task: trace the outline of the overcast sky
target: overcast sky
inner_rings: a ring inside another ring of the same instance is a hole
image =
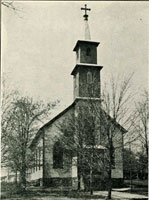
[[[36,99],[48,101],[57,99],[61,100],[61,106],[67,106],[73,102],[73,85],[71,73],[75,65],[75,53],[72,51],[78,39],[84,39],[84,25],[83,16],[84,12],[79,9],[87,3],[91,10],[89,13],[89,23],[92,40],[100,42],[98,49],[98,64],[104,66],[101,73],[102,83],[108,80],[111,73],[116,74],[120,72],[121,76],[135,72],[133,80],[134,84],[132,90],[139,91],[144,88],[147,88],[148,80],[148,31],[148,3],[146,2],[85,2],[14,2],[14,5],[19,11],[15,13],[6,7],[2,6],[2,71],[7,74],[8,80],[13,88],[19,88],[22,95],[27,95],[32,96]]]

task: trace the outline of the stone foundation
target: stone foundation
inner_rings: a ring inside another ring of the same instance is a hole
[[[61,178],[57,177],[59,178],[44,178],[43,181],[43,186],[50,187],[72,187],[72,178]]]
[[[112,187],[115,188],[119,188],[123,187],[124,183],[124,182],[123,178],[113,178],[112,181]]]
[[[45,178],[43,179],[38,179],[31,182],[32,185],[37,186],[41,186],[55,188],[60,188],[58,187],[66,188],[70,188],[74,190],[77,190],[78,182],[77,178]],[[93,189],[98,191],[107,190],[108,188],[108,180],[106,179],[104,180],[97,177],[94,177],[93,184]],[[119,188],[123,187],[124,182],[122,178],[116,179],[112,179],[112,188]],[[90,186],[90,182],[89,179],[84,182],[85,183],[84,188],[87,191],[89,191]]]

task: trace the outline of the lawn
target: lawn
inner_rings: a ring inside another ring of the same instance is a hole
[[[11,187],[8,187],[4,189],[2,189],[1,195],[1,199],[5,199],[5,200],[9,199],[13,200],[71,200],[86,200],[91,199],[89,200],[99,199],[97,200],[103,199],[103,197],[99,195],[96,195],[90,196],[90,194],[88,193],[73,191],[69,191],[51,190],[39,188],[29,188],[24,192],[19,191],[19,190],[12,185]]]
[[[10,200],[92,200],[97,199],[99,200],[106,199],[105,197],[108,195],[103,195],[103,192],[94,192],[94,195],[91,196],[89,192],[82,192],[84,191],[79,192],[70,190],[66,190],[54,189],[45,188],[35,187],[29,187],[23,192],[20,191],[18,187],[15,186],[15,184],[9,184],[5,185],[2,185],[1,195],[1,199]],[[114,190],[112,193],[114,198],[118,200],[119,199],[123,200],[127,198],[122,198],[130,195],[129,194],[130,191],[127,191],[127,194],[122,195],[123,192],[121,192],[121,199],[118,195],[117,198],[114,194]],[[134,194],[137,194],[136,190],[135,192],[134,190]],[[132,191],[131,194],[133,193]]]

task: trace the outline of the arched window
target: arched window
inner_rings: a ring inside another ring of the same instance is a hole
[[[79,57],[79,50],[78,52],[77,50],[76,55],[77,61]]]
[[[95,117],[93,116],[87,116],[86,120],[85,118],[84,121],[85,129],[84,127],[85,135],[85,139],[84,137],[85,141],[85,144],[88,145],[95,145],[95,121],[94,123]]]
[[[91,56],[91,49],[89,48],[87,48],[86,52],[86,56]]]
[[[112,151],[112,159],[111,160],[112,168],[115,169],[115,150],[113,144],[111,149]]]
[[[53,168],[57,169],[58,168],[63,168],[63,149],[59,141],[55,143],[53,147]]]
[[[93,80],[92,73],[91,72],[87,72],[87,83],[90,84],[91,84]]]

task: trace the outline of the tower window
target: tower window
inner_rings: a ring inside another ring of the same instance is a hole
[[[79,52],[77,50],[76,55],[78,61],[79,56]]]
[[[76,82],[76,76],[75,74],[73,78],[74,84],[74,88],[76,88],[77,87]]]
[[[53,168],[57,169],[58,168],[63,168],[63,149],[59,141],[55,143],[53,147]]]
[[[91,49],[89,48],[87,48],[86,52],[86,56],[90,56],[91,54]]]
[[[87,82],[88,84],[92,83],[93,79],[92,74],[93,73],[89,72],[87,74]]]

